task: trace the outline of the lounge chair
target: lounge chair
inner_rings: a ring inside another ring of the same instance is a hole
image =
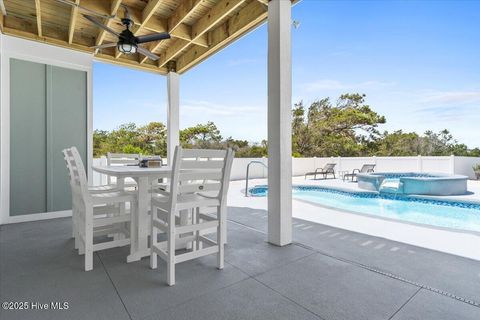
[[[364,164],[361,169],[355,169],[351,172],[353,173],[348,173],[343,175],[343,179],[344,181],[349,178],[353,181],[357,179],[357,174],[360,173],[365,173],[374,172],[375,164]]]
[[[318,168],[313,172],[309,172],[305,174],[305,180],[309,175],[313,175],[315,180],[317,179],[317,175],[323,175],[323,179],[327,179],[327,175],[329,174],[333,175],[334,180],[336,178],[334,169],[336,165],[336,163],[328,163],[322,168]]]

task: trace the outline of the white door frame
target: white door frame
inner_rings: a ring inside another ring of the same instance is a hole
[[[70,216],[71,210],[30,214],[15,216],[10,216],[10,130],[10,59],[12,58],[82,71],[87,72],[87,164],[89,177],[92,173],[91,165],[93,160],[93,130],[92,75],[93,55],[91,54],[78,52],[67,49],[45,44],[4,35],[0,35],[0,144],[0,225],[4,224],[40,220]]]

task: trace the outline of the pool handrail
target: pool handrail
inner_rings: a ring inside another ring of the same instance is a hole
[[[249,173],[249,169],[251,164],[260,164],[264,166],[264,167],[268,169],[268,166],[264,163],[263,162],[258,160],[253,160],[255,161],[250,161],[247,166],[246,173],[246,178],[245,193],[245,197],[248,197],[248,189]]]

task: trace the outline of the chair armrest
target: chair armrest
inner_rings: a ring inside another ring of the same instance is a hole
[[[355,174],[356,170],[359,174],[360,173],[360,169],[353,169],[352,174]]]

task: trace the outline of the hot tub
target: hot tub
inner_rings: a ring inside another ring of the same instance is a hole
[[[423,195],[438,195],[443,196],[467,194],[467,183],[468,177],[461,175],[453,175],[438,173],[394,172],[376,172],[374,173],[361,173],[357,174],[357,179],[359,188],[372,191],[376,191],[386,193],[414,194]]]

